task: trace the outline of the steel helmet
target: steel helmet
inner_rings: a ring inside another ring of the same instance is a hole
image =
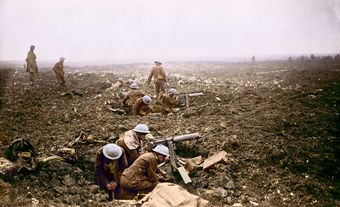
[[[168,89],[168,93],[169,95],[174,94],[178,91],[175,90],[177,89],[172,88]]]
[[[119,82],[123,82],[123,78],[119,77],[118,80]]]
[[[146,134],[150,133],[148,126],[144,124],[139,124],[137,125],[136,125],[134,129],[133,130],[133,131]]]
[[[151,98],[150,96],[146,95],[144,95],[143,98],[143,102],[148,105],[150,104],[152,99]]]
[[[169,151],[168,147],[165,146],[161,144],[157,145],[153,150],[153,151],[166,156],[171,156],[169,155]]]
[[[60,57],[60,61],[64,61],[66,59],[64,57]]]
[[[121,149],[118,145],[114,144],[106,144],[103,148],[103,153],[105,157],[109,159],[114,160],[118,159],[122,154],[122,150]]]
[[[129,87],[132,89],[138,89],[139,88],[137,84],[138,83],[133,82]]]

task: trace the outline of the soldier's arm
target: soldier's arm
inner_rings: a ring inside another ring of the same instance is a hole
[[[163,68],[161,68],[161,72],[164,79],[166,82],[166,76],[165,72]]]
[[[132,115],[137,115],[138,114],[139,106],[139,100],[137,100],[135,104],[133,106],[131,112]]]
[[[149,85],[151,81],[152,77],[154,73],[154,67],[151,71],[150,75],[149,75],[147,84]]]
[[[130,91],[123,99],[122,101],[124,105],[125,103],[126,105],[126,101],[130,98]]]
[[[138,151],[139,150],[130,150],[130,152],[129,152],[132,162],[134,162],[140,155]]]
[[[152,182],[157,182],[158,180],[157,173],[156,175],[157,167],[157,163],[154,167],[153,165],[150,161],[148,162],[147,163],[147,176],[149,181]]]
[[[102,160],[101,160],[99,155],[98,154],[96,159],[95,166],[95,172],[97,184],[103,189],[107,189],[107,185],[109,182],[109,181],[106,176],[104,168],[104,164]]]

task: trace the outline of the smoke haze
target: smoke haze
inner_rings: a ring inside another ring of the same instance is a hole
[[[326,53],[340,53],[340,0],[199,0],[103,0],[99,1],[91,0],[0,0],[0,60],[24,60],[31,44],[35,45],[38,60],[56,60],[63,55],[67,60],[78,61],[108,60],[120,62],[124,61],[181,60],[192,60],[221,59],[228,57],[263,55]]]

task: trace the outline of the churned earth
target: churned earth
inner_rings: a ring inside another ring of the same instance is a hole
[[[173,180],[192,193],[210,201],[209,206],[340,206],[340,142],[339,138],[340,62],[319,60],[298,62],[260,62],[255,64],[215,62],[171,62],[163,64],[168,76],[169,86],[177,88],[178,93],[203,92],[205,96],[189,97],[190,108],[183,107],[166,116],[155,112],[144,117],[127,115],[111,109],[123,109],[120,102],[123,88],[113,88],[119,77],[126,79],[133,79],[148,93],[153,95],[153,87],[146,86],[147,77],[151,68],[151,64],[140,64],[76,67],[65,67],[67,88],[59,88],[51,68],[42,68],[36,81],[31,83],[25,70],[15,65],[2,66],[0,70],[0,146],[2,158],[11,142],[18,138],[26,138],[35,148],[39,157],[54,155],[62,148],[70,146],[76,150],[77,160],[72,162],[53,160],[38,164],[34,170],[22,170],[11,175],[0,177],[0,206],[134,206],[134,204],[119,201],[107,202],[105,193],[99,190],[95,184],[93,168],[96,150],[106,143],[114,142],[119,134],[134,127],[137,123],[146,123],[151,129],[152,135],[156,137],[166,137],[197,132],[202,135],[202,139],[178,144],[177,155],[186,158],[192,158],[200,155],[205,159],[222,150],[228,153],[227,163],[218,163],[208,171],[198,170],[191,174],[192,183],[185,184],[179,179]],[[152,107],[157,108],[155,99]]]

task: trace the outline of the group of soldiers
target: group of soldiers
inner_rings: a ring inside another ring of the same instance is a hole
[[[34,81],[37,75],[38,71],[38,66],[36,60],[37,58],[35,53],[34,52],[35,46],[33,45],[31,45],[26,60],[26,71],[29,72],[29,77],[31,81]],[[64,63],[65,59],[64,57],[60,57],[59,61],[54,65],[53,70],[55,72],[57,80],[60,85],[61,86],[65,86],[64,67]]]
[[[108,193],[108,197],[110,201],[114,199],[133,199],[136,195],[151,192],[161,180],[167,178],[167,174],[158,168],[158,165],[166,161],[169,157],[169,149],[163,145],[158,145],[150,151],[145,149],[146,136],[150,133],[148,126],[144,124],[138,124],[133,129],[121,134],[115,144],[111,143],[104,146],[97,151],[95,165],[95,169],[96,181],[99,186]]]
[[[171,112],[173,107],[177,106],[179,103],[179,97],[175,88],[169,88],[165,93],[166,81],[166,76],[161,62],[155,61],[155,65],[152,69],[150,74],[148,78],[147,84],[148,86],[153,78],[154,82],[155,92],[156,99],[159,100],[162,106],[161,109],[161,113],[166,114]],[[128,85],[129,90],[122,100],[123,105],[126,106],[132,115],[137,115],[144,116],[152,112],[150,105],[152,100],[151,96],[146,94],[145,92],[141,90],[137,83],[132,80],[124,81],[121,79],[119,79],[121,85]]]
[[[172,88],[168,89],[167,93],[165,92],[166,86],[166,75],[162,66],[162,63],[158,61],[154,61],[155,65],[152,69],[149,76],[148,75],[147,85],[150,85],[151,80],[154,79],[154,84],[156,95],[156,99],[160,101],[162,106],[161,111],[164,114],[171,112],[174,106],[178,105],[179,101],[179,96],[175,93],[177,93],[176,89]],[[152,100],[151,96],[146,94],[144,91],[140,90],[138,84],[132,80],[124,81],[120,77],[119,81],[121,85],[128,85],[129,89],[130,89],[123,99],[123,103],[128,109],[132,115],[137,115],[144,116],[152,112],[150,105]],[[38,72],[38,68],[36,60],[36,56],[34,52],[35,46],[31,45],[26,59],[27,67],[27,72],[29,72],[30,81],[34,81]],[[54,65],[53,70],[56,76],[58,82],[62,87],[65,86],[64,68],[64,64],[65,58],[60,56],[60,60]]]

